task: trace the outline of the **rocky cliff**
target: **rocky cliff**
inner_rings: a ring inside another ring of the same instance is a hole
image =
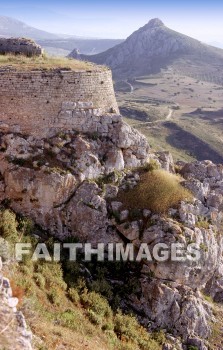
[[[86,118],[77,115],[70,130],[62,126],[58,133],[47,137],[38,133],[38,137],[1,127],[0,142],[0,202],[19,214],[30,218],[49,235],[61,241],[68,239],[91,243],[112,243],[133,244],[135,252],[139,252],[142,242],[152,251],[157,243],[166,244],[167,248],[174,244],[196,244],[201,254],[199,261],[189,260],[177,261],[147,261],[142,258],[136,275],[131,265],[128,272],[135,278],[136,288],[122,296],[119,305],[124,311],[134,312],[141,323],[149,331],[163,329],[166,340],[162,350],[191,349],[207,350],[212,344],[208,343],[214,327],[219,322],[213,304],[204,297],[204,293],[218,303],[223,303],[222,233],[223,175],[223,166],[214,164],[209,161],[175,165],[169,152],[152,152],[144,136],[123,122],[119,114],[112,112],[95,116],[91,114]],[[11,302],[10,286],[8,286],[9,296],[2,295],[2,307],[8,310]],[[67,114],[78,106],[75,101],[65,101],[63,105]],[[107,282],[113,287],[124,283],[122,279],[114,279],[110,277]],[[3,330],[9,319],[0,319],[0,324]],[[160,22],[154,21],[151,26],[162,27]],[[152,195],[152,201],[147,202],[147,195]],[[154,204],[158,200],[158,206],[154,210]]]
[[[56,137],[40,140],[33,137],[24,138],[20,135],[12,134],[2,134],[2,149],[0,165],[0,169],[3,179],[1,183],[1,200],[10,199],[12,207],[15,211],[31,217],[44,228],[61,237],[72,234],[75,225],[82,224],[78,216],[78,210],[73,210],[73,205],[79,205],[79,196],[89,196],[92,190],[92,196],[98,192],[97,187],[91,184],[85,194],[85,180],[94,179],[107,175],[115,171],[122,171],[126,168],[141,166],[147,162],[149,146],[143,136],[123,122],[120,116],[108,116],[101,117],[101,127],[96,133],[92,127],[92,132],[84,133],[74,132],[62,132]],[[107,220],[99,210],[98,217],[94,217],[94,222],[101,221],[106,222]],[[96,207],[106,208],[105,201],[99,199],[99,203],[95,203]],[[85,224],[91,226],[93,221],[88,220]],[[89,210],[86,205],[86,216]],[[91,232],[86,230],[85,236]]]
[[[99,243],[133,243],[136,249],[142,243],[146,243],[151,249],[158,243],[194,243],[201,247],[201,260],[197,262],[143,262],[138,278],[138,294],[130,294],[124,303],[126,309],[130,308],[138,314],[142,324],[149,325],[149,329],[168,329],[173,338],[164,349],[176,349],[175,345],[170,345],[178,339],[178,349],[182,349],[184,343],[204,350],[208,348],[206,341],[212,333],[212,325],[216,322],[211,305],[203,297],[202,290],[218,302],[223,302],[223,278],[221,258],[223,245],[221,231],[223,194],[222,192],[223,168],[208,161],[184,165],[180,171],[184,179],[184,186],[193,193],[193,199],[189,202],[182,201],[177,208],[169,209],[168,213],[158,214],[149,210],[140,208],[134,218],[132,212],[120,198],[119,193],[135,189],[140,184],[142,171],[144,172],[146,163],[153,163],[169,172],[174,172],[174,166],[171,156],[167,153],[152,153],[143,137],[124,123],[118,116],[116,122],[110,125],[109,134],[105,136],[101,135],[79,134],[67,132],[62,135],[48,139],[37,140],[32,137],[27,138],[14,134],[1,134],[1,202],[7,202],[14,211],[31,218],[46,231],[60,239],[75,236],[80,242]]]

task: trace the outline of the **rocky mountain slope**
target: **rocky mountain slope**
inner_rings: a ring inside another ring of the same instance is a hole
[[[99,39],[79,37],[74,35],[53,34],[30,26],[23,22],[13,18],[4,16],[0,16],[0,37],[19,37],[30,38],[35,40],[45,49],[47,53],[54,55],[58,55],[65,56],[69,54],[74,47],[77,47],[81,53],[86,54],[96,54],[104,51],[122,42],[122,40],[117,39]]]
[[[28,323],[40,344],[39,350],[47,343],[47,350],[83,350],[83,343],[77,347],[70,342],[73,331],[80,336],[94,334],[95,328],[90,332],[89,323],[97,326],[111,350],[220,350],[222,345],[222,324],[217,311],[223,301],[222,223],[223,215],[223,166],[208,161],[174,164],[171,154],[167,152],[156,152],[151,149],[144,136],[124,122],[113,108],[95,115],[92,101],[82,102],[72,94],[59,103],[69,116],[71,123],[68,129],[64,123],[52,134],[33,134],[10,127],[4,123],[0,123],[0,236],[12,242],[31,242],[31,248],[38,242],[49,242],[51,250],[53,242],[72,242],[96,244],[119,243],[123,249],[132,245],[133,257],[141,254],[142,258],[124,263],[118,261],[101,263],[93,261],[89,264],[82,256],[77,263],[69,260],[67,255],[63,255],[60,262],[32,261],[28,255],[20,265],[11,260],[8,271],[16,265],[16,280],[20,278],[20,282],[27,294],[33,297],[32,302],[24,305]],[[10,310],[10,304],[15,306],[9,283],[5,291],[6,278],[1,278],[0,313],[14,317],[17,310]],[[13,329],[7,318],[0,317],[0,335],[5,334],[5,326],[9,332],[14,349],[21,332],[30,344],[29,336],[24,326]],[[178,255],[172,244],[176,246],[195,244],[200,254],[199,260],[194,260],[194,252],[180,260],[171,259],[170,254],[177,259]],[[157,259],[147,259],[142,253],[142,248],[159,255]],[[51,79],[46,83],[61,95],[63,91],[62,84],[54,86]],[[81,113],[74,114],[70,111],[76,108],[77,102]],[[8,347],[0,337],[0,345],[11,350],[11,343]],[[81,324],[85,316],[88,333]],[[40,90],[43,77],[36,77]],[[161,26],[160,21],[151,24]],[[137,317],[131,319],[129,312]],[[165,262],[162,255],[167,253]],[[119,309],[128,316],[123,316]],[[38,305],[38,316],[35,310]]]
[[[158,72],[163,68],[171,67],[181,71],[191,71],[197,68],[198,70],[203,69],[207,74],[207,66],[211,65],[211,69],[214,71],[223,66],[223,51],[219,49],[204,44],[199,41],[174,31],[166,27],[160,19],[152,19],[143,27],[136,31],[131,35],[122,43],[102,53],[88,57],[83,55],[79,56],[83,59],[91,61],[100,64],[105,64],[112,68],[114,76],[117,80],[136,77]],[[73,57],[71,52],[70,57]]]
[[[91,197],[99,191],[93,184],[89,185],[89,189],[85,191],[85,186],[82,187],[84,180],[98,178],[114,171],[122,171],[124,168],[142,166],[147,160],[148,145],[145,138],[122,121],[119,116],[109,118],[109,116],[102,118],[101,132],[79,135],[75,132],[65,133],[59,137],[40,140],[30,137],[27,140],[15,134],[2,135],[2,146],[5,150],[2,155],[0,168],[3,176],[1,199],[11,198],[15,211],[31,217],[37,223],[59,237],[64,237],[71,234],[76,225],[82,225],[77,212],[73,211],[73,200],[79,206],[78,196]],[[101,208],[97,217],[85,221],[85,236],[88,237],[91,233],[95,235],[96,230],[104,239],[106,234],[100,225],[106,222],[106,213],[105,202],[100,200],[94,204],[96,208]],[[91,212],[86,208],[86,214],[91,216]],[[91,229],[95,222],[95,233]]]
[[[0,16],[0,36],[7,37],[23,37],[35,39],[54,39],[58,38],[58,35],[46,32],[27,25],[23,22],[13,18],[5,16]]]
[[[181,165],[180,173],[184,180],[184,186],[193,193],[193,199],[181,201],[175,208],[171,208],[164,214],[155,212],[146,206],[142,209],[140,196],[135,192],[138,199],[136,206],[123,200],[130,192],[137,190],[145,175],[150,173],[154,166],[165,170],[164,174],[176,172],[171,156],[167,153],[153,153],[142,136],[125,124],[118,118],[107,135],[76,134],[75,132],[67,132],[49,139],[37,140],[14,134],[1,134],[1,151],[0,168],[2,177],[1,184],[1,201],[8,204],[16,212],[31,218],[46,231],[60,239],[75,236],[80,242],[99,243],[133,243],[136,251],[141,243],[146,243],[151,250],[158,243],[196,243],[201,249],[201,260],[197,262],[188,261],[180,262],[143,262],[137,279],[137,292],[129,294],[121,303],[123,310],[133,310],[142,324],[150,330],[166,329],[169,339],[162,349],[185,349],[191,346],[201,350],[206,350],[214,325],[218,322],[213,313],[213,306],[207,302],[203,296],[202,291],[218,302],[223,302],[222,267],[222,253],[223,245],[221,231],[223,195],[222,189],[223,177],[223,167],[207,161]],[[157,195],[160,201],[164,201],[158,190]],[[124,197],[119,195],[124,192]]]

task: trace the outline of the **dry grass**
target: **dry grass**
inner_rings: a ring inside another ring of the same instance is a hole
[[[181,184],[181,178],[178,176],[167,172],[163,170],[155,170],[150,172],[144,172],[141,176],[141,181],[135,188],[121,193],[119,197],[124,204],[127,208],[136,209],[134,208],[143,209],[148,209],[152,211],[152,212],[163,213],[167,212],[169,208],[177,206],[181,200],[189,200],[192,196],[188,190],[184,188]]]
[[[11,280],[10,283],[12,289],[12,293],[13,297],[14,297],[18,298],[19,302],[19,306],[20,305],[22,304],[25,293],[23,288],[22,287],[17,285],[14,280]]]
[[[51,264],[43,265],[43,270],[41,274],[46,281],[45,287],[41,288],[33,281],[32,263],[31,265],[23,266],[24,271],[20,271],[19,266],[14,267],[13,271],[10,271],[11,276],[11,280],[17,278],[17,281],[25,287],[26,298],[23,300],[24,304],[20,306],[32,331],[35,335],[33,345],[36,350],[80,350],[84,349],[89,350],[112,350],[113,348],[109,343],[107,336],[102,332],[101,328],[92,324],[86,315],[86,310],[78,304],[76,305],[67,298],[66,292],[61,284],[63,281],[61,276],[57,276],[59,272],[57,265]],[[49,297],[51,290],[56,290],[55,299],[51,300]],[[68,318],[68,311],[70,311],[72,317]],[[7,350],[10,348],[6,347]]]
[[[97,70],[98,66],[92,63],[67,58],[55,57],[49,57],[45,55],[37,57],[27,57],[23,55],[14,55],[10,54],[8,55],[0,55],[0,68],[8,67],[13,68],[20,71],[25,70],[43,70],[41,69],[48,70],[56,69],[73,70]],[[105,67],[100,66],[100,69],[105,69]]]
[[[26,255],[22,263],[4,267],[4,276],[8,277],[12,283],[13,295],[18,297],[20,301],[19,308],[24,314],[27,322],[34,335],[33,347],[37,350],[81,350],[85,349],[98,350],[161,350],[163,342],[163,334],[159,333],[159,338],[139,325],[135,317],[113,311],[105,298],[97,292],[89,290],[82,277],[75,281],[74,275],[80,271],[79,264],[73,266],[68,264],[69,272],[68,282],[73,286],[70,290],[68,285],[64,281],[64,274],[68,277],[68,271],[60,264],[56,262],[35,262],[31,260],[31,255]],[[10,243],[13,244],[15,232],[19,237],[20,229],[23,233],[22,242],[31,243],[35,246],[38,241],[30,233],[30,228],[26,219],[21,217],[17,222],[15,214],[7,210],[2,212],[2,218],[5,211],[5,220],[1,228],[2,233],[6,233]],[[11,319],[3,318],[4,312],[0,306],[0,325],[3,329]],[[14,337],[7,337],[11,343],[5,348],[17,350],[22,348],[13,347]],[[0,350],[2,343],[6,344],[0,333]],[[49,238],[48,245],[52,247],[53,240]],[[11,236],[9,228],[14,227],[14,231]],[[11,224],[8,226],[8,219]],[[68,258],[63,255],[63,259]]]

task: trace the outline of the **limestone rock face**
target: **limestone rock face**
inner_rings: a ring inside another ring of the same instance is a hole
[[[30,217],[38,224],[58,237],[65,237],[69,235],[77,235],[81,240],[107,241],[107,231],[111,232],[108,218],[106,201],[101,189],[95,185],[84,180],[95,179],[106,176],[115,171],[120,173],[127,167],[141,166],[146,163],[149,156],[149,146],[144,136],[137,132],[122,121],[120,116],[112,117],[108,115],[100,119],[100,127],[95,129],[86,123],[83,128],[86,132],[78,133],[77,131],[65,132],[59,136],[52,137],[47,139],[37,139],[32,136],[26,137],[15,134],[4,134],[1,139],[0,170],[2,177],[0,192],[1,200],[9,199],[11,203],[11,208],[17,212]],[[114,189],[114,197],[119,189]],[[66,108],[74,107],[66,105]]]
[[[215,302],[219,303],[223,303],[223,262],[221,258],[220,262],[217,267],[212,276],[208,282],[205,287],[205,292],[211,296]]]
[[[174,164],[173,158],[170,152],[157,152],[155,153],[162,168],[165,170],[169,172],[175,173]]]
[[[160,327],[164,328],[167,327],[172,330],[172,334],[176,335],[180,334],[185,342],[188,337],[188,333],[191,337],[199,335],[201,337],[206,338],[210,332],[210,328],[208,323],[211,319],[212,315],[210,307],[202,299],[199,294],[190,289],[190,288],[172,283],[167,283],[155,280],[147,283],[142,280],[142,289],[143,297],[141,301],[145,313],[150,319],[155,320],[154,327]]]
[[[183,176],[186,180],[185,182],[185,186],[190,189],[198,200],[194,204],[193,209],[191,206],[190,211],[192,215],[204,217],[215,224],[219,227],[221,226],[222,217],[223,201],[223,166],[214,164],[210,161],[206,161],[202,162],[197,162],[190,164],[186,164],[183,168],[181,172]]]
[[[9,280],[1,274],[2,266],[2,261],[0,257],[0,313],[1,341],[1,345],[4,345],[4,348],[19,350],[32,350],[31,342],[32,334],[28,332],[24,316],[21,312],[17,310],[18,299],[12,296],[12,291]]]
[[[165,243],[169,248],[172,243],[186,245],[192,242],[201,248],[200,253],[201,256],[198,262],[194,262],[187,259],[185,262],[168,261],[163,264],[162,263],[158,264],[153,263],[147,264],[148,270],[152,271],[155,277],[164,280],[174,281],[180,284],[186,285],[192,288],[196,285],[197,288],[201,288],[206,285],[209,279],[213,276],[213,272],[217,267],[219,263],[219,258],[222,254],[223,244],[222,236],[216,237],[215,234],[215,230],[213,226],[208,229],[194,227],[192,230],[184,226],[183,231],[176,221],[169,219],[161,219],[159,218],[156,223],[144,231],[142,239],[142,242],[147,243],[152,250],[155,245],[159,243]],[[177,251],[177,256],[181,258],[185,256],[185,255],[180,245]]]
[[[199,218],[203,218],[206,222],[210,222],[216,226],[215,230],[219,231],[219,234],[214,236],[217,238],[219,247],[222,247],[221,233],[223,212],[223,166],[214,164],[210,161],[205,161],[203,162],[196,162],[191,164],[187,164],[182,168],[182,173],[186,180],[185,182],[185,186],[193,191],[198,200],[195,201],[194,205],[189,206],[184,204],[181,207],[181,215],[184,223],[190,227],[194,221],[194,224],[199,224]],[[217,255],[218,263],[214,267],[212,276],[209,276],[209,280],[205,287],[206,292],[217,302],[223,302],[223,267],[222,255],[219,251]]]
[[[25,215],[29,216],[39,224],[46,228],[48,223],[46,222],[48,213],[52,208],[59,205],[69,199],[69,197],[73,192],[78,183],[76,179],[72,174],[61,175],[58,173],[53,173],[49,174],[42,171],[36,171],[32,169],[13,168],[5,172],[6,189],[5,192],[6,198],[10,198],[12,201],[12,208],[17,212],[24,212]]]
[[[1,174],[0,185],[1,201],[9,199],[10,207],[18,213],[28,216],[51,234],[63,240],[68,237],[76,237],[80,241],[90,243],[133,243],[136,254],[141,243],[146,244],[151,252],[157,243],[166,244],[167,248],[174,244],[182,244],[186,246],[191,243],[196,244],[200,252],[200,259],[196,262],[189,259],[176,262],[169,259],[165,262],[143,260],[137,278],[139,285],[137,293],[130,295],[128,300],[123,301],[124,305],[129,305],[140,314],[140,321],[153,329],[161,328],[170,329],[172,336],[181,338],[184,345],[195,345],[200,350],[207,350],[206,341],[211,332],[210,320],[214,320],[210,305],[203,299],[202,290],[218,302],[223,302],[223,263],[222,259],[223,241],[219,231],[222,220],[223,168],[210,162],[198,162],[184,165],[181,171],[184,186],[191,190],[193,197],[189,202],[182,201],[177,208],[172,208],[165,215],[153,213],[147,208],[133,211],[121,202],[118,196],[119,191],[137,186],[140,180],[140,172],[149,159],[155,160],[162,168],[170,172],[174,172],[174,164],[171,156],[168,152],[152,154],[145,138],[127,125],[118,116],[114,121],[109,118],[102,125],[100,133],[68,132],[42,140],[15,134],[6,134],[1,136],[0,169]],[[165,345],[167,349],[176,349],[169,343]],[[16,302],[12,298],[9,303],[12,307]]]

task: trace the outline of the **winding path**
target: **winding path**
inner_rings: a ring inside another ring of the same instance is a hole
[[[139,123],[131,124],[132,127],[134,127],[142,125],[147,125],[157,123],[171,120],[173,113],[174,112],[172,108],[169,108],[169,112],[168,113],[165,117],[164,119],[160,119],[155,121],[147,122],[143,122]]]

